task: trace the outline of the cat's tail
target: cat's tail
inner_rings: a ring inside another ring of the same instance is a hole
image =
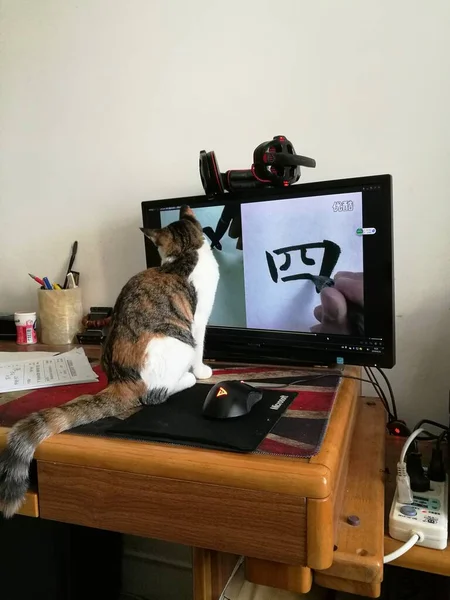
[[[32,414],[16,423],[9,433],[6,448],[0,453],[0,510],[6,518],[12,517],[23,503],[29,482],[29,469],[35,451],[38,445],[46,439],[60,432],[107,417],[116,416],[132,408],[140,405],[140,398],[143,392],[142,388],[143,382],[130,382],[122,381],[109,384],[105,389],[93,396],[82,396],[59,407],[49,408]]]

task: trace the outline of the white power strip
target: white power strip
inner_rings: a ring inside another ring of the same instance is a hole
[[[417,541],[416,545],[441,550],[446,548],[448,543],[448,477],[445,482],[430,482],[431,491],[425,492],[413,492],[413,504],[398,503],[396,490],[389,517],[389,533],[392,538],[402,541],[408,541],[414,532],[423,534],[423,540]]]

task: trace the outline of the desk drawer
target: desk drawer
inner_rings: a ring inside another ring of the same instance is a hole
[[[188,545],[297,565],[306,564],[306,499],[291,495],[242,489],[100,469],[38,461],[38,477],[40,516],[44,518],[141,536],[162,539]]]

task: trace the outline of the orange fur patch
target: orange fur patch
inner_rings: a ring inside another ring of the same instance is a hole
[[[113,348],[112,355],[112,360],[116,363],[124,367],[133,368],[137,371],[140,372],[144,364],[145,354],[146,349],[151,339],[158,337],[156,334],[144,333],[140,337],[136,343],[123,339],[117,340]]]

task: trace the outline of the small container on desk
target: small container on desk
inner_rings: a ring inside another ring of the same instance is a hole
[[[76,341],[76,334],[81,331],[81,323],[83,315],[81,287],[76,287],[71,289],[56,289],[51,290],[43,289],[38,290],[39,319],[40,339],[43,344],[54,345],[60,345],[71,344]]]
[[[36,329],[36,312],[14,312],[14,320],[16,327],[16,344],[22,345],[37,344]]]

